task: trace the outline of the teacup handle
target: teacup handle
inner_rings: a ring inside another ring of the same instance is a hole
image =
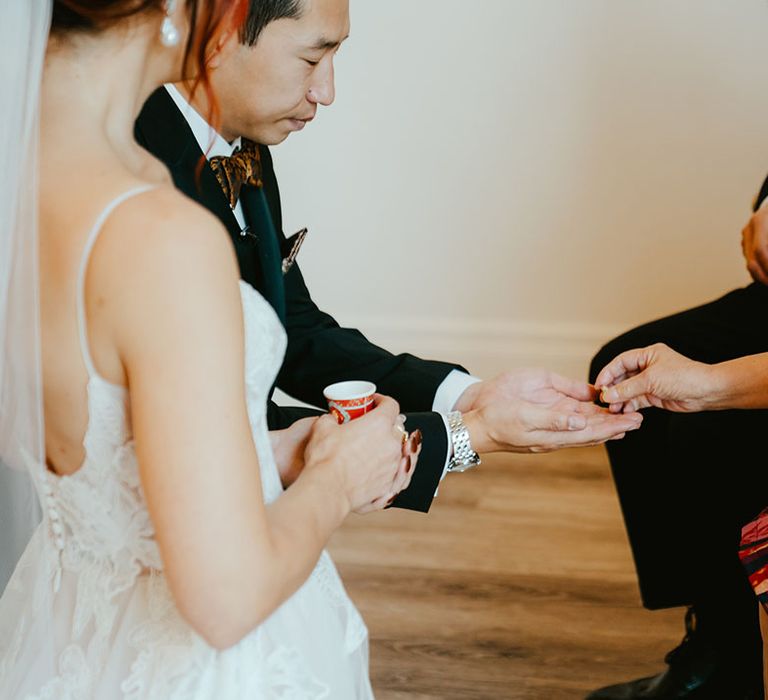
[[[344,406],[330,400],[329,405],[331,412],[335,414],[338,420],[339,415],[342,418],[341,423],[347,423],[351,421],[351,417],[347,411]]]

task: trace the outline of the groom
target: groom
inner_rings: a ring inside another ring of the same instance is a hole
[[[151,95],[136,123],[136,140],[167,165],[178,188],[213,212],[224,223],[233,241],[243,279],[260,291],[273,306],[287,329],[288,345],[276,385],[286,393],[310,405],[323,406],[322,387],[348,378],[374,381],[380,392],[396,397],[407,416],[408,430],[420,428],[424,437],[422,452],[409,488],[398,496],[393,505],[427,513],[443,476],[449,471],[463,471],[479,463],[478,452],[510,450],[511,429],[535,411],[537,428],[544,433],[536,441],[543,449],[601,441],[621,431],[619,423],[596,414],[588,396],[581,396],[582,415],[568,422],[552,403],[541,404],[541,396],[566,399],[566,393],[552,385],[549,373],[538,371],[503,375],[491,381],[481,381],[456,364],[423,360],[408,354],[394,355],[368,341],[358,330],[342,328],[313,302],[298,266],[289,260],[294,241],[283,236],[279,190],[268,145],[278,144],[310,123],[320,105],[329,106],[334,100],[333,59],[349,31],[348,0],[252,0],[247,21],[240,35],[226,41],[212,60],[212,81],[221,117],[216,136],[201,115],[210,113],[204,89],[196,90],[193,102],[183,86],[166,86]],[[303,408],[278,406],[270,400],[268,415],[270,429],[284,428],[303,417],[319,413]],[[196,175],[204,152],[207,157],[197,186]]]

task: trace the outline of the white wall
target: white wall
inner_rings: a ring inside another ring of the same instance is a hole
[[[705,301],[749,280],[740,253],[740,232],[754,195],[768,169],[765,145],[768,119],[768,1],[759,0],[352,0],[352,36],[337,58],[337,100],[310,127],[273,151],[282,188],[287,233],[307,224],[311,230],[299,259],[316,300],[343,323],[355,325],[386,346],[464,362],[481,376],[518,364],[539,364],[584,377],[588,361],[601,342],[628,326]]]

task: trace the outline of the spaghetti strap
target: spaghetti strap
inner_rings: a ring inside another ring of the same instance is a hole
[[[156,188],[158,185],[141,185],[125,192],[111,201],[99,215],[87,237],[79,269],[77,281],[77,314],[79,335],[82,355],[90,378],[100,376],[95,368],[90,351],[85,310],[85,281],[88,264],[91,253],[105,222],[115,209],[128,199]]]

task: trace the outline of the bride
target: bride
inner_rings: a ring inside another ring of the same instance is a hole
[[[281,363],[286,336],[270,305],[240,279],[230,240],[216,219],[174,189],[166,170],[133,141],[133,123],[146,97],[160,84],[194,76],[200,89],[210,91],[205,66],[227,33],[239,30],[244,2],[217,0],[15,0],[0,8],[0,90],[0,385],[0,452],[15,505],[0,512],[0,530],[15,533],[24,550],[0,601],[0,697],[4,700],[327,698],[335,700],[369,698],[367,630],[323,547],[348,514],[379,509],[407,485],[417,452],[406,443],[396,401],[379,395],[374,412],[340,427],[330,417],[269,436],[264,403]],[[281,467],[303,460],[303,470],[289,489],[280,484]]]

